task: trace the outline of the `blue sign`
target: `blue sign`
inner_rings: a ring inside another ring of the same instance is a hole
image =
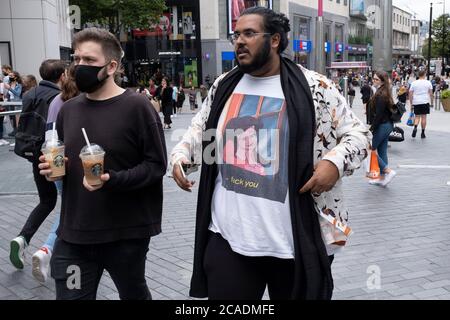
[[[328,53],[330,52],[331,47],[331,43],[329,42],[325,42],[325,52]]]
[[[232,52],[225,51],[223,52],[222,53],[222,60],[225,61],[233,61],[235,58],[235,54],[232,50]]]
[[[335,46],[335,52],[338,53],[342,53],[344,50],[344,45],[341,43],[336,43]]]
[[[308,40],[294,40],[293,43],[293,48],[294,52],[305,52],[310,53],[312,50],[312,42]]]

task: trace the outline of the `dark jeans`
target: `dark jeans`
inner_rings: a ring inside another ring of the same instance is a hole
[[[389,136],[393,129],[393,124],[391,121],[380,124],[373,134],[372,149],[377,150],[378,156],[378,160],[381,174],[384,175],[384,171],[388,166],[388,158],[387,154],[388,148],[388,142]]]
[[[294,282],[294,259],[281,259],[273,257],[252,257],[244,256],[234,252],[227,241],[219,234],[210,232],[210,237],[206,248],[204,260],[204,268],[207,276],[208,294],[210,300],[261,300],[267,286],[269,295],[271,300],[290,300]],[[330,265],[335,257],[330,256]]]
[[[39,174],[38,162],[32,162],[34,180],[38,191],[39,197],[39,203],[31,213],[28,218],[24,226],[19,235],[24,237],[29,245],[31,239],[44,221],[53,210],[55,208],[57,201],[57,190],[54,182],[47,181],[45,177]]]
[[[123,240],[111,243],[88,245],[81,245],[69,243],[57,238],[51,260],[51,274],[55,281],[57,300],[95,300],[99,283],[105,269],[107,270],[115,284],[122,300],[151,300],[151,295],[145,279],[145,271],[146,255],[149,249],[150,238]]]

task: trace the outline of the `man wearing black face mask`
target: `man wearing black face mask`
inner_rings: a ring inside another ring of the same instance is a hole
[[[325,77],[301,67],[280,55],[288,46],[289,20],[283,15],[261,6],[245,9],[238,20],[231,41],[234,45],[238,66],[215,81],[200,111],[179,144],[172,150],[169,169],[180,188],[190,191],[194,184],[181,172],[183,165],[202,165],[197,210],[194,262],[190,296],[214,299],[261,299],[267,286],[270,299],[331,299],[333,287],[331,264],[335,254],[346,243],[348,235],[347,212],[343,204],[339,181],[342,176],[351,174],[367,155],[370,141],[370,133],[361,121],[356,118],[334,85]]]
[[[119,41],[108,31],[96,28],[88,28],[76,34],[73,41],[75,68],[75,79],[78,87],[84,94],[66,102],[59,113],[56,126],[60,140],[64,142],[66,155],[68,159],[63,185],[61,218],[51,262],[51,275],[56,281],[56,299],[95,299],[97,288],[104,270],[108,271],[116,285],[121,299],[152,299],[145,278],[145,264],[150,238],[161,232],[162,201],[162,179],[166,171],[166,147],[160,119],[147,98],[130,90],[124,90],[115,83],[114,76],[119,71],[122,51]],[[91,142],[99,145],[105,150],[104,173],[101,177],[102,185],[90,186],[84,174],[79,154],[85,143],[81,128],[85,128]],[[72,265],[80,267],[80,287],[68,288],[67,283]],[[40,163],[41,174],[47,176],[50,172],[48,164]]]

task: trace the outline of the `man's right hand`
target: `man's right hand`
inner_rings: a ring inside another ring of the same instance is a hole
[[[173,168],[173,172],[172,174],[175,181],[180,188],[188,192],[192,192],[192,188],[195,183],[195,181],[190,181],[186,178],[185,177],[181,170],[182,170],[181,165],[178,163],[189,164],[189,162],[185,160],[181,160],[181,161],[175,164]]]
[[[50,169],[50,165],[47,161],[46,163],[45,157],[43,154],[41,157],[40,155],[39,161],[41,162],[38,166],[40,170],[40,175],[45,176],[46,180],[50,182],[54,182],[62,179],[62,177],[52,178],[48,177],[52,174],[52,170]],[[69,159],[65,158],[65,162],[67,162],[67,160]]]

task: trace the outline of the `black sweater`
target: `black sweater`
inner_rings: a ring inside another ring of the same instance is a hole
[[[68,160],[64,181],[60,224],[57,234],[65,241],[78,244],[91,244],[111,242],[126,239],[146,238],[159,234],[161,230],[162,202],[163,196],[162,181],[166,171],[167,156],[164,136],[160,120],[154,109],[146,98],[127,89],[123,94],[104,101],[92,101],[81,95],[65,103],[58,116],[57,128],[60,139],[64,141]],[[110,179],[100,190],[93,192],[86,190],[82,184],[84,175],[79,153],[85,144],[81,129],[85,128],[91,142],[100,145],[106,151],[104,167],[110,175]]]

